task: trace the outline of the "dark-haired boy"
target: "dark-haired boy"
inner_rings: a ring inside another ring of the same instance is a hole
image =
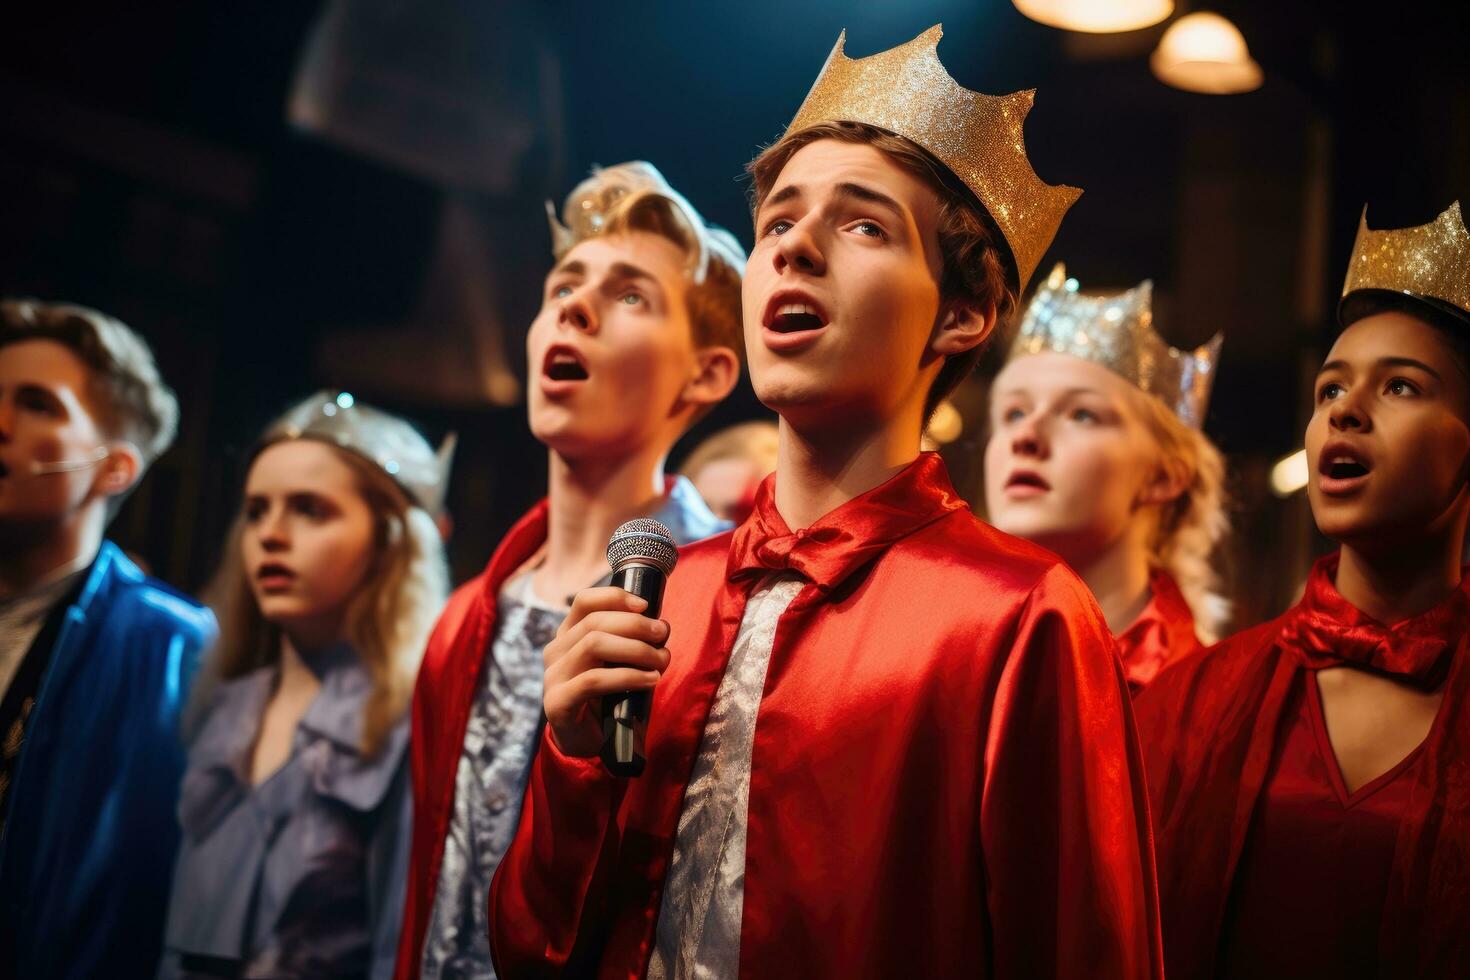
[[[781,416],[778,469],[738,531],[685,549],[663,605],[668,622],[645,620],[627,594],[611,588],[583,591],[545,656],[548,731],[533,769],[522,826],[490,892],[496,962],[506,975],[629,977],[1156,976],[1160,954],[1146,806],[1122,674],[1100,615],[1084,586],[1055,557],[972,518],[936,455],[918,452],[925,416],[967,373],[997,321],[1006,316],[1077,192],[1040,183],[1019,147],[1029,94],[993,99],[960,89],[937,62],[937,27],[909,44],[856,62],[836,50],[785,137],[754,162],[756,239],[744,286],[746,345],[756,394]],[[636,782],[611,778],[598,763],[597,698],[630,687],[655,690],[645,772]]]

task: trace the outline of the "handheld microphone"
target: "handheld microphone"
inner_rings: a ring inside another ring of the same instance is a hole
[[[63,473],[86,469],[99,463],[110,455],[110,451],[105,447],[99,446],[90,456],[81,459],[50,462],[32,462],[30,466],[30,475],[36,476]]]
[[[637,519],[625,523],[616,530],[609,541],[607,557],[613,572],[611,584],[643,598],[648,604],[642,616],[659,619],[665,584],[677,561],[677,546],[670,531],[659,522],[651,519]],[[635,777],[641,775],[646,762],[644,747],[652,692],[645,690],[606,695],[602,698],[602,719],[603,739],[600,756],[606,769],[613,775]]]

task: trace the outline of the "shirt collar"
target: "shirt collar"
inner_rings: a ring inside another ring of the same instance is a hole
[[[1298,650],[1308,670],[1349,665],[1383,674],[1425,690],[1434,690],[1445,679],[1453,654],[1463,634],[1470,611],[1470,577],[1462,578],[1459,587],[1440,603],[1425,612],[1392,625],[1382,624],[1346,601],[1334,586],[1340,555],[1335,552],[1316,561],[1302,599],[1284,626],[1283,639]]]
[[[666,494],[658,509],[650,516],[668,528],[676,541],[680,546],[729,530],[733,525],[715,515],[690,481],[682,475],[666,478]]]
[[[357,752],[361,745],[364,705],[372,690],[372,679],[366,667],[349,644],[340,643],[310,658],[306,663],[321,681],[321,687],[299,723],[302,728],[329,739],[341,748]]]
[[[777,570],[794,570],[826,593],[895,542],[955,510],[968,507],[954,490],[941,457],[926,451],[886,482],[837,507],[807,528],[792,531],[776,509],[774,498],[776,474],[767,477],[757,491],[753,514],[735,531],[727,563],[727,578],[732,581]]]

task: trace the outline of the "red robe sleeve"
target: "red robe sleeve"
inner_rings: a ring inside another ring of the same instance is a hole
[[[616,811],[628,781],[612,777],[597,758],[576,758],[561,754],[548,729],[543,734],[531,771],[517,836],[493,877],[489,900],[492,956],[498,977],[556,977],[580,970],[585,957],[598,955],[607,902],[607,889],[617,851]]]
[[[987,744],[981,828],[992,939],[993,977],[1162,977],[1162,954],[1151,836],[1143,772],[1124,673],[1093,599],[1073,576],[1055,568],[1034,590],[1024,610],[996,691]]]

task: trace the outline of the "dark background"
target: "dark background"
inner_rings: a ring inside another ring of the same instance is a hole
[[[450,503],[457,525],[450,552],[457,581],[477,571],[506,527],[544,491],[545,454],[525,430],[523,340],[551,257],[541,201],[561,198],[592,164],[648,158],[705,213],[751,243],[742,165],[790,119],[843,27],[854,58],[896,45],[942,20],[941,57],[960,83],[993,94],[1037,87],[1026,142],[1042,179],[1085,188],[1037,275],[1062,258],[1086,288],[1125,287],[1152,276],[1161,333],[1183,347],[1225,330],[1224,360],[1206,429],[1230,456],[1238,533],[1228,562],[1245,624],[1286,605],[1321,542],[1300,496],[1278,502],[1265,486],[1270,463],[1300,445],[1310,376],[1331,338],[1333,307],[1364,202],[1376,228],[1425,223],[1470,189],[1470,73],[1465,64],[1466,5],[1222,2],[1211,7],[1239,25],[1267,79],[1257,92],[1225,98],[1187,94],[1158,83],[1146,61],[1164,27],[1101,37],[1063,33],[1026,20],[1005,0],[691,3],[367,2],[342,3],[10,4],[0,72],[0,293],[81,302],[120,316],[148,337],[183,406],[182,436],[123,511],[112,533],[164,577],[193,590],[209,575],[242,478],[239,452],[277,411],[318,386],[341,387],[414,418],[432,438],[456,428],[462,441]],[[985,367],[958,397],[966,432],[944,450],[960,489],[978,501]],[[746,385],[674,453],[721,425],[763,413]]]

